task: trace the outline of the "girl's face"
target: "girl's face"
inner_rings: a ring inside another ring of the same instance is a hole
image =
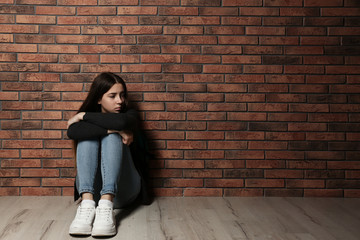
[[[101,106],[101,112],[104,113],[119,113],[121,110],[123,106],[124,100],[125,102],[124,93],[124,89],[121,83],[116,83],[106,92],[98,102]]]

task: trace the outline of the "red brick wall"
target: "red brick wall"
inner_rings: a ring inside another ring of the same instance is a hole
[[[66,135],[66,121],[78,109],[95,74],[102,71],[117,72],[126,79],[133,99],[138,103],[156,158],[151,161],[151,174],[157,195],[166,196],[295,196],[360,197],[360,65],[360,2],[355,0],[106,0],[0,0],[0,77],[1,81],[0,148],[0,195],[71,195],[73,190],[74,163],[72,159],[71,142]]]

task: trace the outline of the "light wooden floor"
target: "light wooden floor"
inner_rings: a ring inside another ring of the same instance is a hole
[[[265,239],[277,239],[291,240],[296,239],[313,240],[318,239],[331,240],[335,239],[348,240],[360,240],[360,199],[308,198],[159,198],[149,206],[141,206],[134,209],[116,210],[119,224],[118,233],[113,239],[146,240],[150,239],[157,240],[177,240],[182,239],[186,240],[199,239],[209,240],[216,239],[222,240],[233,239],[241,240],[252,239],[260,240]],[[68,228],[75,214],[77,206],[70,197],[0,197],[0,240],[15,240],[19,239],[36,240],[79,239],[68,235]],[[94,239],[91,237],[82,237],[81,239]]]

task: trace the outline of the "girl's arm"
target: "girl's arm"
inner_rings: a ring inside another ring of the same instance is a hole
[[[127,112],[123,113],[111,113],[89,112],[85,113],[82,120],[97,125],[106,129],[116,130],[120,131],[125,130],[133,130],[137,128],[138,120],[138,116],[136,111],[130,108]]]
[[[84,121],[80,121],[78,122],[73,123],[68,127],[67,132],[67,134],[70,139],[79,140],[87,139],[96,138],[107,135],[107,129],[98,126]]]

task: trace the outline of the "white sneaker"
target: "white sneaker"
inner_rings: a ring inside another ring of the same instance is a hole
[[[69,230],[69,234],[74,235],[90,235],[92,232],[92,225],[94,220],[95,214],[95,208],[94,206],[82,204],[78,207],[76,215],[70,226]]]
[[[113,236],[116,234],[115,217],[113,210],[113,208],[109,206],[99,205],[96,209],[96,213],[95,220],[93,226],[92,232],[92,236]]]

